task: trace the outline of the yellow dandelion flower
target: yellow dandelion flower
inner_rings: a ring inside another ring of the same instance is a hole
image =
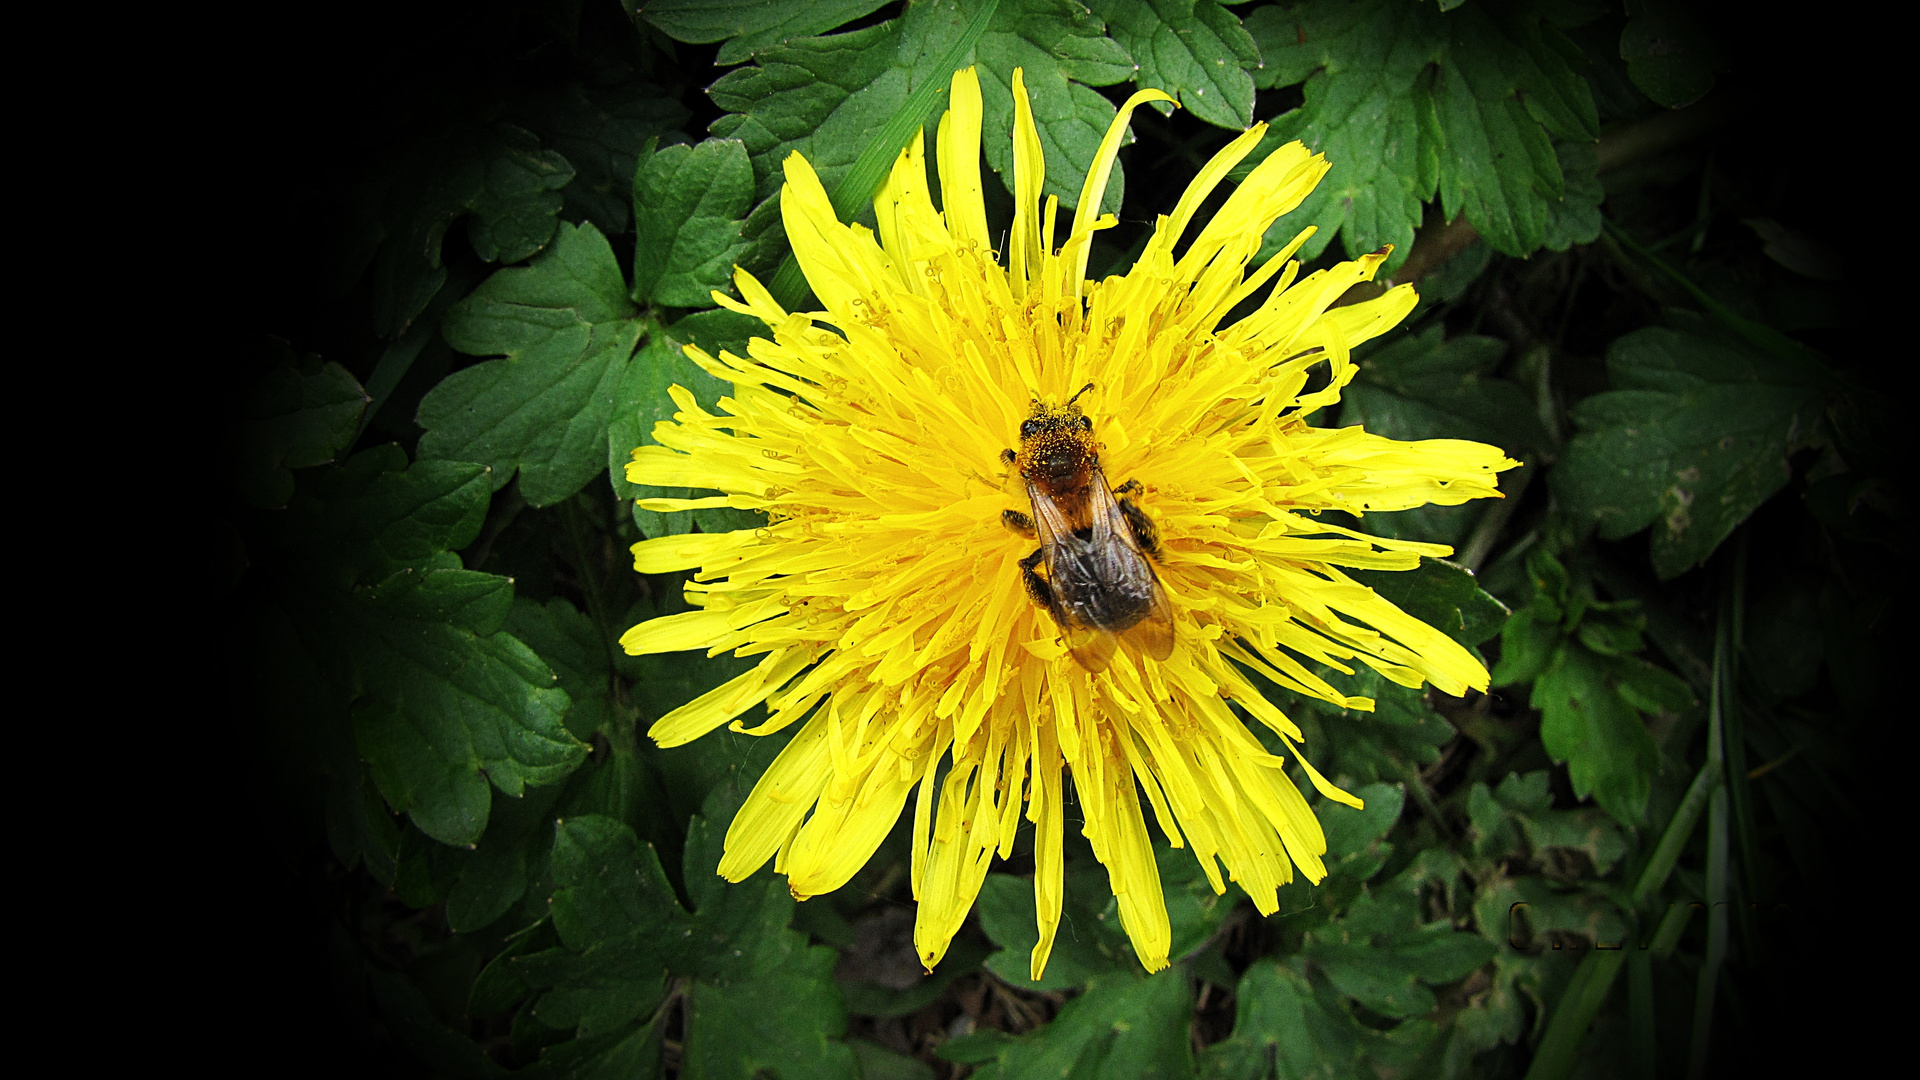
[[[1354,377],[1351,348],[1397,324],[1417,300],[1407,285],[1351,307],[1330,306],[1385,259],[1381,253],[1301,277],[1291,256],[1312,230],[1248,274],[1268,225],[1300,204],[1327,169],[1297,141],[1269,153],[1183,248],[1195,211],[1262,138],[1262,124],[1237,137],[1203,169],[1125,275],[1085,281],[1090,238],[1116,221],[1097,209],[1132,111],[1168,95],[1145,89],[1125,102],[1100,145],[1065,242],[1055,246],[1056,197],[1041,203],[1045,159],[1019,70],[1013,74],[1015,211],[1004,266],[993,251],[980,174],[981,96],[974,70],[956,73],[936,146],[944,213],[932,205],[921,137],[901,154],[875,203],[878,232],[839,222],[813,169],[797,152],[786,160],[781,212],[792,249],[825,311],[790,314],[747,272],[735,275],[743,300],[714,299],[769,326],[745,356],[686,353],[734,389],[712,414],[675,386],[676,413],[626,467],[631,482],[720,490],[718,497],[642,500],[660,512],[724,505],[767,512],[765,528],[644,540],[632,548],[639,572],[698,570],[686,594],[697,610],[636,625],[621,640],[631,654],[697,649],[763,657],[755,668],[659,720],[649,733],[663,747],[690,742],[765,702],[761,736],[801,724],[731,823],[719,874],[738,882],[772,859],[798,899],[836,890],[865,863],[913,798],[912,868],[918,953],[929,969],[945,954],[996,856],[1010,854],[1022,811],[1033,825],[1039,939],[1030,970],[1041,976],[1062,914],[1062,794],[1069,775],[1138,958],[1149,972],[1167,966],[1171,932],[1140,794],[1170,844],[1190,849],[1218,893],[1229,876],[1269,915],[1296,867],[1313,882],[1324,877],[1324,833],[1303,796],[1243,718],[1269,727],[1324,797],[1359,807],[1300,756],[1301,731],[1249,677],[1356,710],[1372,707],[1319,677],[1306,661],[1349,673],[1354,660],[1403,685],[1485,689],[1489,673],[1463,647],[1353,581],[1341,568],[1409,569],[1447,547],[1370,537],[1315,518],[1321,510],[1388,511],[1497,495],[1495,473],[1516,464],[1492,446],[1457,440],[1402,441],[1306,423]],[[1253,312],[1223,328],[1228,312],[1272,286]]]

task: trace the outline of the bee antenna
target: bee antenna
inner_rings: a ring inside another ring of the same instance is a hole
[[[1067,405],[1072,406],[1078,399],[1082,395],[1095,388],[1095,383],[1089,382],[1079,390],[1068,400]]]

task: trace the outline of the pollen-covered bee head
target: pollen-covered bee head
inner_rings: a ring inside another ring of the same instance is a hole
[[[1080,394],[1063,404],[1054,405],[1035,399],[1030,416],[1020,426],[1020,448],[1014,462],[1023,478],[1053,495],[1059,495],[1082,487],[1098,464],[1098,448],[1093,436],[1091,420],[1083,414],[1076,402]]]

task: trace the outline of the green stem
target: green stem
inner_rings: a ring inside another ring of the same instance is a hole
[[[874,136],[829,195],[837,219],[848,222],[869,204],[899,155],[920,128],[939,94],[948,88],[952,73],[960,68],[996,13],[999,0],[985,0],[959,37],[930,69],[920,69],[928,75]],[[775,275],[769,290],[779,304],[790,311],[800,306],[808,294],[808,284],[791,250]]]

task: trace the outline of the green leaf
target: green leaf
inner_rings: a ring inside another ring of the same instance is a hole
[[[512,1075],[535,1080],[651,1080],[662,1075],[663,1021],[657,1018],[653,1023],[640,1024],[595,1036],[575,1039],[542,1048],[538,1061]]]
[[[830,948],[801,946],[784,963],[751,979],[696,982],[688,998],[685,1076],[748,1076],[773,1074],[787,1080],[840,1080],[855,1073],[853,1050],[838,1040],[847,1028],[846,1014],[830,975],[837,955]]]
[[[555,889],[551,900],[552,924],[562,947],[516,957],[513,972],[527,984],[548,987],[534,1010],[551,1027],[576,1029],[583,1038],[615,1030],[646,1014],[664,998],[669,954],[688,933],[690,919],[682,911],[650,845],[643,846],[622,822],[588,815],[559,823],[555,830],[551,863]]]
[[[317,357],[311,357],[299,368],[290,363],[277,365],[258,381],[248,395],[241,414],[235,483],[244,504],[266,510],[285,506],[295,487],[291,470],[327,464],[350,443],[370,398],[355,378],[336,362],[319,363]]]
[[[552,247],[527,267],[499,271],[446,314],[443,331],[455,348],[473,355],[505,355],[453,373],[422,400],[417,421],[428,430],[418,445],[421,459],[481,460],[492,468],[494,488],[502,487],[519,469],[521,494],[534,506],[549,505],[576,492],[603,468],[602,449],[616,391],[642,332],[612,250],[596,228],[563,224]]]
[[[484,521],[491,485],[486,467],[466,462],[424,461],[409,466],[403,450],[389,444],[358,453],[340,468],[316,475],[311,487],[296,494],[275,536],[284,551],[298,559],[320,563],[344,585],[383,581],[402,568],[427,565],[436,555],[471,544]]]
[[[1044,992],[1079,986],[1097,978],[1117,976],[1140,971],[1130,943],[1119,927],[1118,907],[1099,868],[1077,863],[1066,868],[1061,922],[1041,981],[1029,979],[1031,953],[1039,938],[1032,881],[1003,874],[989,874],[985,881],[976,906],[984,931],[1001,949],[986,960],[987,969],[1014,986]]]
[[[514,969],[512,961],[520,956],[553,948],[560,942],[552,926],[551,917],[547,915],[509,936],[503,949],[481,970],[470,991],[467,1013],[470,1017],[484,1018],[509,1009],[526,997],[532,990]]]
[[[484,467],[465,462],[422,462],[406,468],[405,453],[391,446],[371,449],[303,484],[271,532],[288,567],[282,596],[314,657],[351,705],[353,740],[373,782],[394,810],[408,813],[423,832],[445,843],[472,845],[486,829],[490,807],[489,783],[510,795],[555,782],[575,768],[587,750],[561,724],[569,700],[552,673],[529,648],[499,629],[511,606],[510,584],[505,578],[464,570],[448,548],[472,542],[486,513],[489,485]]]
[[[573,702],[565,720],[569,731],[583,742],[605,729],[609,721],[611,678],[605,638],[589,617],[564,598],[556,597],[542,605],[524,598],[515,599],[505,627],[533,650],[554,670],[559,684]]]
[[[1628,927],[1613,902],[1594,891],[1564,886],[1540,876],[1512,877],[1495,876],[1482,883],[1475,893],[1473,903],[1476,921],[1485,936],[1514,948],[1538,946],[1546,933],[1554,932],[1581,937],[1595,944],[1617,945],[1623,941]]]
[[[1524,775],[1510,774],[1495,788],[1476,782],[1469,800],[1475,854],[1485,859],[1498,859],[1525,853],[1544,860],[1548,849],[1559,848],[1584,852],[1597,874],[1607,874],[1629,850],[1630,844],[1624,831],[1602,812],[1593,809],[1553,810],[1549,774],[1542,769]]]
[[[1510,615],[1505,605],[1480,588],[1472,572],[1442,559],[1423,557],[1418,568],[1410,571],[1350,571],[1350,576],[1414,617],[1470,647],[1502,631]]]
[[[1541,741],[1552,760],[1567,763],[1575,794],[1583,799],[1590,795],[1617,820],[1632,826],[1644,816],[1652,775],[1659,765],[1659,752],[1638,713],[1620,696],[1606,660],[1573,642],[1562,643],[1552,663],[1534,682],[1530,703],[1542,712]]]
[[[743,220],[752,204],[754,174],[743,143],[735,139],[709,139],[696,146],[668,146],[648,156],[639,164],[632,183],[637,237],[633,299],[683,307],[712,307],[711,291],[729,289],[733,267],[747,247],[741,233]]]
[[[976,7],[973,0],[931,0],[909,6],[899,19],[843,34],[794,40],[758,53],[755,65],[730,71],[708,90],[715,103],[729,112],[709,128],[716,137],[741,139],[752,158],[760,203],[747,227],[750,238],[765,229],[761,220],[782,181],[781,163],[792,151],[802,153],[831,192],[869,140],[907,101],[914,87],[931,78],[945,85],[952,71],[933,71],[951,43],[960,40]],[[1006,178],[1012,165],[1012,69],[1022,66],[1047,164],[1046,190],[1071,206],[1116,108],[1090,87],[1118,83],[1134,74],[1130,58],[1089,12],[1068,0],[1002,0],[987,30],[962,63],[979,63],[983,98],[983,149],[989,165]],[[1117,211],[1125,189],[1122,170],[1116,166],[1102,208]],[[945,104],[943,97],[927,115],[929,156],[933,150],[933,126]]]
[[[1597,238],[1602,230],[1601,204],[1606,196],[1599,178],[1596,147],[1593,143],[1576,141],[1558,143],[1555,150],[1564,180],[1564,188],[1560,199],[1548,201],[1543,247],[1555,251],[1565,251],[1574,245],[1590,243]]]
[[[1269,150],[1296,138],[1327,158],[1331,169],[1303,204],[1277,225],[1267,244],[1277,249],[1310,224],[1320,228],[1301,248],[1301,258],[1312,259],[1339,234],[1349,255],[1373,251],[1390,242],[1404,259],[1435,181],[1434,151],[1420,129],[1433,120],[1423,74],[1437,52],[1435,16],[1424,6],[1387,1],[1352,5],[1312,2],[1288,9],[1273,7],[1256,12],[1247,22],[1279,87],[1304,80],[1304,105],[1274,119],[1267,137],[1235,174],[1242,177]]]
[[[446,913],[449,928],[464,933],[486,928],[506,914],[527,891],[529,875],[528,851],[545,845],[552,822],[551,812],[562,791],[560,784],[527,790],[521,798],[498,801],[493,805],[487,831],[463,865],[448,891]]]
[[[1732,70],[1727,51],[1702,15],[1683,2],[1672,0],[1633,0],[1627,6],[1630,17],[1620,36],[1619,51],[1634,85],[1659,104],[1672,108],[1681,108],[1703,97],[1714,85],[1714,73]]]
[[[1531,397],[1514,382],[1492,375],[1506,356],[1507,343],[1497,338],[1466,334],[1445,340],[1445,326],[1436,324],[1418,333],[1400,338],[1364,356],[1359,365],[1359,377],[1342,393],[1341,425],[1362,424],[1373,433],[1400,440],[1465,438],[1500,446],[1512,453],[1542,449],[1550,443]]]
[[[453,221],[470,216],[467,232],[474,251],[485,262],[513,263],[526,259],[544,247],[553,235],[564,198],[560,191],[573,179],[574,169],[560,153],[542,149],[536,136],[512,124],[496,123],[484,130],[464,132],[418,144],[392,168],[394,179],[381,212],[383,240],[372,268],[375,332],[385,339],[400,336],[426,307],[447,278],[440,248]]]
[[[1255,961],[1242,976],[1236,991],[1236,1014],[1232,1037],[1206,1049],[1200,1061],[1200,1075],[1211,1080],[1264,1080],[1275,1076],[1308,1080],[1340,1080],[1360,1074],[1354,1069],[1358,1039],[1354,1024],[1343,1008],[1328,1008],[1297,964],[1264,959]]]
[[[825,32],[867,15],[885,5],[886,0],[647,0],[636,7],[635,14],[679,42],[702,43],[726,41],[714,62],[720,66],[732,66],[747,60],[757,51],[792,40]]]
[[[1285,243],[1306,223],[1322,229],[1301,250],[1311,259],[1339,232],[1349,256],[1395,244],[1397,267],[1421,219],[1423,202],[1437,192],[1448,219],[1464,214],[1494,249],[1521,256],[1543,246],[1567,185],[1551,139],[1590,141],[1598,137],[1598,118],[1589,88],[1572,67],[1580,52],[1535,12],[1490,10],[1487,4],[1450,10],[1386,0],[1351,5],[1334,0],[1309,0],[1294,6],[1262,9],[1246,22],[1262,53],[1264,85],[1281,86],[1304,81],[1305,104],[1275,119],[1268,147],[1296,138],[1329,157],[1330,173],[1268,244]]]
[[[974,1075],[1013,1078],[1047,1076],[1123,1080],[1190,1077],[1194,1068],[1188,1027],[1194,991],[1186,971],[1175,967],[1143,980],[1114,975],[1092,982],[1084,993],[1063,1005],[1053,1020],[1037,1031],[999,1043],[997,1061]]]
[[[382,794],[396,811],[406,812],[423,831],[444,843],[471,844],[485,831],[489,812],[488,782],[509,795],[519,795],[525,786],[551,784],[566,776],[585,756],[587,748],[569,735],[561,720],[569,702],[549,669],[524,645],[505,633],[481,634],[447,622],[412,619],[363,610],[349,625],[364,692],[351,714],[355,739]]]
[[[1501,653],[1490,680],[1493,686],[1508,686],[1533,682],[1546,668],[1553,658],[1563,636],[1556,621],[1542,621],[1530,607],[1517,613],[1503,626]]]
[[[1566,200],[1566,181],[1550,137],[1590,142],[1598,138],[1599,121],[1590,90],[1569,61],[1584,62],[1577,49],[1549,24],[1517,13],[1493,13],[1487,5],[1473,5],[1443,18],[1450,39],[1432,88],[1440,198],[1448,220],[1464,214],[1493,248],[1509,255],[1522,256],[1546,244],[1554,207]]]
[[[1090,7],[1106,22],[1109,35],[1131,55],[1138,68],[1133,80],[1138,87],[1161,89],[1173,95],[1196,117],[1214,125],[1242,131],[1253,122],[1254,80],[1249,71],[1260,64],[1260,51],[1237,17],[1212,0],[1090,0]],[[1170,104],[1155,103],[1163,113],[1171,113]]]
[[[1353,793],[1363,800],[1364,808],[1358,810],[1339,804],[1330,805],[1319,815],[1327,842],[1327,856],[1331,866],[1340,867],[1364,856],[1381,844],[1403,810],[1404,790],[1399,786],[1377,782],[1357,789]],[[1359,876],[1359,881],[1372,876],[1370,872]]]
[[[853,1051],[861,1080],[934,1080],[933,1070],[923,1062],[888,1049],[866,1039],[848,1039],[848,1045]]]
[[[641,80],[603,88],[571,84],[532,104],[520,119],[577,170],[573,181],[562,190],[567,220],[588,219],[609,236],[624,233],[629,229],[633,177],[645,142],[679,130],[690,116],[684,105],[661,87]]]
[[[1812,365],[1762,354],[1735,343],[1664,328],[1648,328],[1618,338],[1608,350],[1608,367],[1614,389],[1583,400],[1571,413],[1580,430],[1552,475],[1555,493],[1572,512],[1597,522],[1601,536],[1616,540],[1653,525],[1652,556],[1655,572],[1664,580],[1701,564],[1741,521],[1789,480],[1791,454],[1816,439],[1829,379]]]

